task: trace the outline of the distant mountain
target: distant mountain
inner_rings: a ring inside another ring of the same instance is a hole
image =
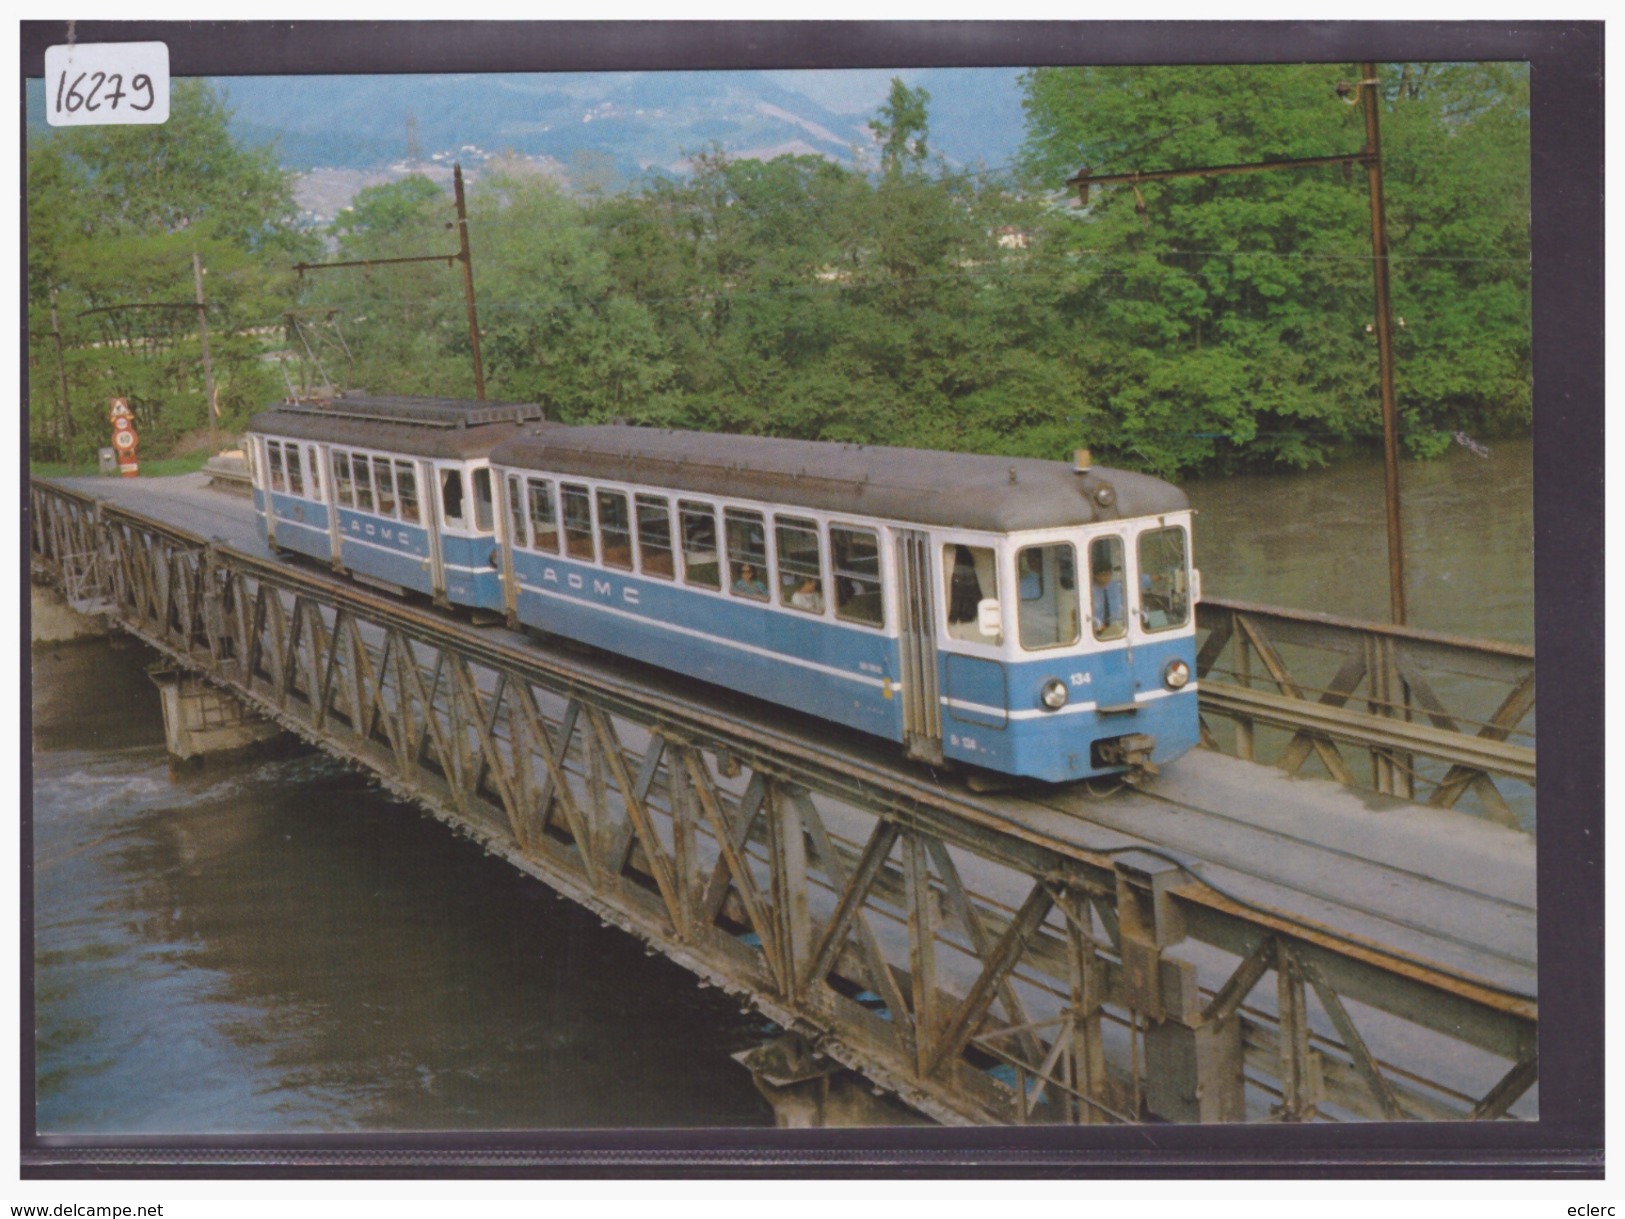
[[[386,180],[408,172],[408,149],[438,178],[458,159],[472,176],[489,157],[510,154],[525,157],[560,179],[592,182],[609,190],[632,183],[651,170],[681,172],[687,156],[717,144],[732,156],[769,158],[786,153],[811,153],[850,164],[870,163],[871,136],[866,125],[884,101],[893,72],[869,71],[749,71],[266,77],[220,77],[240,140],[275,144],[282,164],[303,174],[300,202],[318,219],[328,219],[360,184]],[[895,73],[929,93],[929,143],[933,153],[958,166],[1000,168],[1010,162],[1024,135],[1017,69],[917,69]],[[43,134],[40,83],[29,81],[30,138]]]
[[[609,157],[622,173],[632,177],[649,168],[677,169],[686,155],[716,142],[735,155],[770,155],[781,149],[813,152],[845,161],[871,142],[866,124],[884,98],[890,74],[720,71],[710,72],[267,78],[223,79],[241,136],[259,142],[277,138],[284,163],[296,168],[331,167],[361,168],[394,162],[407,153],[409,118],[424,156],[473,146],[485,151],[547,157],[564,164],[584,152]],[[1005,164],[1024,135],[1015,71],[1005,69],[933,70],[905,73],[907,80],[931,92],[931,145],[951,162]]]

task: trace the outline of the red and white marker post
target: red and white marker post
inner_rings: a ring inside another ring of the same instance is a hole
[[[133,415],[126,398],[118,397],[111,400],[109,419],[113,429],[113,443],[122,477],[136,477],[138,473],[137,448],[138,438],[133,426]]]

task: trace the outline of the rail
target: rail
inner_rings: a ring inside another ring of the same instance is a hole
[[[921,775],[702,706],[540,649],[505,631],[481,631],[295,566],[252,556],[48,483],[34,482],[30,494],[34,563],[139,639],[407,797],[714,985],[741,996],[826,1058],[856,1070],[942,1123],[1081,1123],[1143,1121],[1504,1118],[1535,1082],[1538,1015],[1535,1000],[1228,897],[1151,851],[1088,850]]]
[[[1536,768],[1534,735],[1535,677],[1533,648],[1235,601],[1208,598],[1197,608],[1200,643],[1197,664],[1205,720],[1224,719],[1232,726],[1228,738],[1204,723],[1203,743],[1249,760],[1268,760],[1291,773],[1314,761],[1337,781],[1415,800],[1424,788],[1426,805],[1453,808],[1470,795],[1481,813],[1508,825],[1518,821],[1513,802],[1532,807]],[[1362,776],[1348,760],[1344,746],[1366,751],[1370,763]],[[1275,730],[1272,756],[1265,759],[1267,734],[1258,730]]]

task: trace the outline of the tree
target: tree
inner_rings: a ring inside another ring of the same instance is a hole
[[[1349,440],[1379,435],[1365,183],[1331,168],[1096,189],[1084,213],[1066,222],[1074,260],[1072,311],[1075,322],[1106,341],[1093,377],[1097,406],[1115,420],[1115,434],[1102,451],[1126,453],[1169,473],[1213,462],[1317,463]],[[1437,276],[1404,269],[1411,249],[1452,268],[1449,288],[1465,292],[1459,316],[1489,317],[1494,373],[1463,379],[1466,346],[1434,330],[1432,350],[1408,337],[1400,343],[1399,393],[1412,451],[1435,451],[1441,427],[1468,414],[1507,420],[1501,401],[1527,401],[1527,375],[1512,352],[1527,351],[1527,311],[1519,324],[1517,199],[1527,190],[1527,105],[1518,119],[1517,69],[1439,69],[1455,86],[1444,90],[1418,68],[1384,68],[1384,128],[1396,312],[1408,319],[1406,295]],[[1310,66],[1035,70],[1023,80],[1030,133],[1021,158],[1029,180],[1054,187],[1084,164],[1104,172],[1227,164],[1358,151],[1365,141],[1359,110],[1335,101],[1336,71]],[[1470,159],[1500,175],[1503,189],[1485,194],[1469,169]],[[1450,210],[1475,215],[1478,224],[1438,225]],[[1459,390],[1448,411],[1438,399],[1439,387]]]
[[[878,117],[867,124],[881,150],[882,170],[889,176],[922,166],[928,157],[927,140],[927,113],[929,94],[924,88],[910,89],[900,77],[893,77],[887,101],[880,108]]]
[[[446,204],[446,191],[422,174],[414,174],[394,182],[364,187],[358,191],[351,206],[343,209],[328,231],[344,245],[353,250],[364,244],[368,239],[394,237],[409,227],[422,227],[421,221],[430,211]]]
[[[62,456],[51,308],[54,298],[63,336],[71,409],[79,434],[101,435],[109,396],[128,396],[148,445],[160,446],[206,421],[191,258],[196,252],[207,269],[212,355],[220,404],[228,422],[263,403],[277,388],[249,331],[277,316],[292,287],[286,263],[315,249],[311,237],[300,229],[288,175],[277,168],[273,150],[240,147],[229,137],[228,112],[219,93],[206,82],[185,79],[174,86],[169,123],[157,126],[75,128],[32,137],[28,160],[31,445],[36,456]]]

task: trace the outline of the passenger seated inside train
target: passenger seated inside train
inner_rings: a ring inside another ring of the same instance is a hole
[[[765,600],[767,596],[767,587],[757,576],[755,567],[747,562],[737,565],[737,577],[732,586],[735,593],[744,596]]]
[[[789,599],[789,604],[796,608],[819,614],[824,611],[824,598],[818,579],[809,576],[801,582]]]

